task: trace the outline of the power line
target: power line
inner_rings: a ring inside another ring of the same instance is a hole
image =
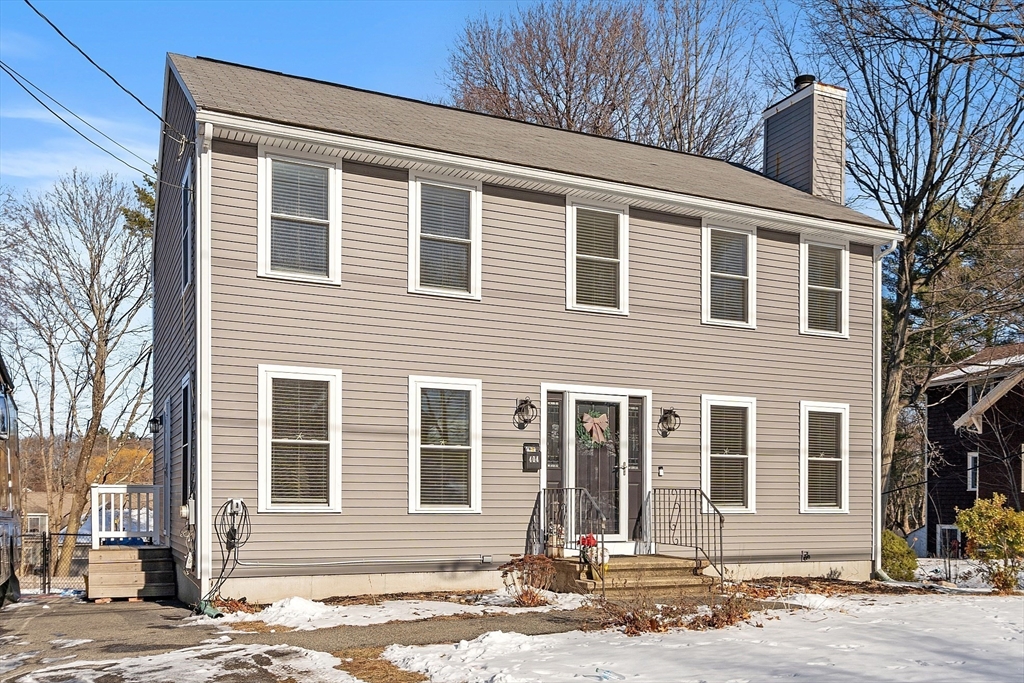
[[[91,64],[106,76],[122,90],[169,128],[178,136],[178,142],[183,145],[188,144],[188,138],[177,130],[158,113],[150,107],[131,91],[123,85],[111,74],[94,60],[47,17],[28,0],[24,0],[25,4],[42,19],[59,35],[70,45],[74,48]]]
[[[4,63],[0,59],[0,63],[9,72],[32,87],[38,92],[62,109],[102,136],[106,139],[144,163],[151,163],[150,161],[142,157],[113,138],[108,135],[64,105],[31,81],[8,64]]]
[[[0,68],[11,77],[13,81],[34,99],[38,103],[59,120],[88,142],[126,166],[148,178],[152,178],[151,174],[136,167],[129,163],[101,145],[86,135],[51,108],[42,100],[27,86],[16,77],[13,71],[4,63],[0,61]]]

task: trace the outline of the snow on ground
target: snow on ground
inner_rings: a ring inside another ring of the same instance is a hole
[[[487,614],[578,609],[583,603],[586,597],[574,594],[544,593],[550,604],[543,607],[530,608],[514,607],[510,596],[500,592],[483,596],[474,604],[435,601],[407,600],[384,601],[374,605],[358,605],[334,606],[297,597],[288,598],[278,601],[256,613],[235,612],[216,619],[207,616],[195,617],[186,620],[186,624],[223,625],[240,622],[260,621],[272,626],[281,626],[296,630],[312,630],[342,626],[363,626],[394,621],[411,621],[458,614]]]
[[[56,639],[54,640],[48,641],[58,649],[66,649],[93,642],[93,639]]]
[[[979,563],[963,559],[957,559],[947,560],[940,558],[919,558],[915,576],[918,580],[931,579],[948,580],[956,583],[959,588],[991,589],[991,585],[979,574]],[[1024,585],[1024,570],[1018,575],[1019,585]]]
[[[657,683],[768,681],[786,677],[814,681],[940,681],[1014,683],[1024,680],[1024,597],[926,595],[887,596],[859,595],[835,600],[825,609],[774,611],[755,618],[756,624],[703,632],[683,630],[630,638],[617,631],[577,632],[540,636],[494,632],[454,645],[389,647],[384,656],[400,667],[426,674],[433,683],[480,683],[561,682],[595,680],[630,680]]]
[[[207,683],[220,680],[290,680],[323,683],[359,683],[359,679],[335,668],[341,661],[332,655],[285,645],[209,645],[182,649],[158,655],[133,657],[116,660],[71,662],[37,670],[16,679],[13,683],[44,683],[72,681],[76,683],[165,683],[169,681],[186,681],[190,683]]]

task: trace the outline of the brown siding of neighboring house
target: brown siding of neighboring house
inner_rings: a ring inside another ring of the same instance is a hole
[[[175,133],[166,128],[161,138],[160,177],[163,182],[158,190],[157,222],[154,237],[154,291],[153,314],[154,337],[153,360],[154,372],[153,415],[162,413],[166,397],[171,397],[171,422],[162,426],[164,430],[171,429],[170,452],[171,490],[163,493],[170,495],[171,545],[175,556],[181,562],[186,552],[181,534],[184,523],[177,514],[181,498],[181,380],[186,374],[194,376],[196,352],[194,283],[181,293],[181,201],[180,182],[188,159],[194,159],[194,146],[190,144],[182,148]],[[165,119],[175,131],[194,138],[195,114],[173,75],[169,75],[165,97]],[[163,451],[163,434],[154,434],[154,484],[163,484],[163,474],[167,455]]]
[[[244,561],[305,563],[368,559],[365,566],[268,568],[239,567],[234,576],[367,572],[375,560],[491,555],[497,562],[523,549],[528,519],[539,487],[539,474],[521,472],[522,442],[539,440],[537,424],[518,432],[510,421],[516,398],[539,395],[541,382],[652,389],[654,407],[674,405],[684,425],[667,439],[654,436],[652,468],[666,467],[656,486],[699,486],[701,393],[757,397],[757,514],[728,515],[725,524],[727,558],[732,561],[798,561],[804,549],[816,560],[868,560],[871,554],[872,257],[851,251],[850,340],[799,335],[798,238],[767,231],[758,239],[757,330],[700,325],[700,221],[635,210],[630,219],[629,317],[565,311],[565,199],[486,185],[483,200],[482,302],[410,294],[407,290],[408,177],[405,171],[347,163],[343,168],[342,283],[340,287],[256,278],[257,167],[255,147],[214,142],[212,166],[212,363],[213,510],[228,498],[244,497],[252,513],[252,536],[242,553]],[[342,514],[257,514],[257,367],[259,363],[339,369],[343,372]],[[483,388],[483,514],[408,514],[408,376],[423,375],[481,379]],[[847,402],[851,407],[850,514],[799,515],[799,401]]]

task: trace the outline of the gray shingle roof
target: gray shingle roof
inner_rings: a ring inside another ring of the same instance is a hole
[[[515,121],[204,58],[169,55],[199,109],[233,114],[318,130],[621,183],[878,228],[892,227],[847,207],[804,193],[746,168],[719,160]]]

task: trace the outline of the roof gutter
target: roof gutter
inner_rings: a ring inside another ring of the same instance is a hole
[[[328,146],[351,152],[384,156],[410,164],[428,164],[558,186],[571,192],[608,194],[632,200],[660,203],[705,216],[797,232],[827,235],[842,234],[855,241],[878,246],[902,240],[903,236],[891,229],[879,228],[779,211],[679,193],[490,160],[305,128],[220,112],[200,109],[197,113],[197,121],[211,124],[219,129],[235,131],[277,140]]]

